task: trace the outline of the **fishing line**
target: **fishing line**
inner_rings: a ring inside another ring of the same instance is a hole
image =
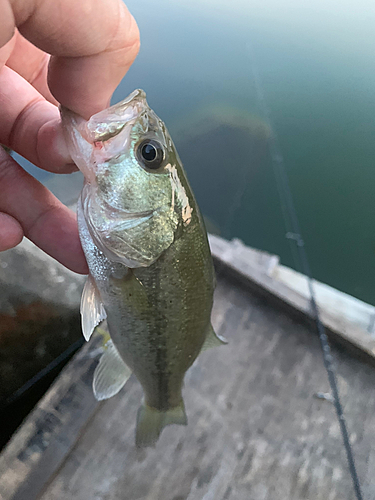
[[[84,344],[84,338],[78,340],[71,345],[45,367],[32,377],[23,385],[7,398],[2,402],[0,402],[0,411],[2,411],[10,405],[17,401],[20,397],[46,376],[57,367],[64,362]]]
[[[304,241],[301,235],[300,227],[290,185],[277,135],[273,129],[270,109],[266,101],[263,84],[251,44],[247,43],[247,47],[250,57],[250,63],[258,100],[268,126],[271,132],[269,143],[272,164],[280,197],[284,221],[287,231],[286,236],[290,242],[294,242],[298,255],[302,271],[306,276],[308,284],[312,314],[315,321],[318,335],[323,355],[323,359],[333,397],[333,402],[338,420],[346,453],[349,468],[357,500],[363,500],[360,484],[355,464],[354,454],[351,445],[339,393],[331,348],[322,322],[317,304],[313,283],[313,279]]]

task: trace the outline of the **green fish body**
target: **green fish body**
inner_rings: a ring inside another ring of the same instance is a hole
[[[214,287],[214,270],[203,220],[172,141],[164,124],[147,105],[144,92],[138,89],[122,102],[95,115],[86,121],[66,109],[61,110],[66,135],[72,157],[85,176],[85,183],[78,205],[78,222],[80,235],[90,272],[82,297],[81,308],[83,333],[88,341],[95,328],[103,319],[107,320],[109,336],[105,351],[94,374],[94,395],[100,400],[113,396],[123,387],[132,371],[142,385],[145,401],[138,411],[136,441],[138,446],[154,445],[163,427],[172,423],[187,424],[181,390],[185,373],[203,348],[225,343],[213,333],[210,320]]]

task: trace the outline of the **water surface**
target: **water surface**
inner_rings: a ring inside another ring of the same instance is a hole
[[[199,203],[211,226],[227,238],[238,237],[248,244],[280,255],[282,263],[294,267],[296,263],[287,240],[276,186],[265,138],[265,119],[255,88],[253,74],[254,57],[263,82],[263,88],[286,165],[314,276],[318,279],[375,305],[375,206],[374,201],[375,117],[375,36],[374,32],[375,8],[362,0],[355,3],[333,1],[275,1],[253,2],[245,0],[230,2],[205,0],[173,1],[130,0],[127,4],[139,23],[142,41],[139,57],[116,92],[113,101],[119,101],[138,86],[147,92],[149,103],[166,122],[177,145]],[[74,198],[81,182],[78,178],[67,189],[47,173],[42,181]]]

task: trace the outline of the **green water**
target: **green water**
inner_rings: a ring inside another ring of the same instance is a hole
[[[262,140],[256,140],[234,126],[233,120],[241,114],[263,123],[264,118],[254,85],[250,46],[255,55],[274,129],[279,139],[314,276],[318,279],[375,305],[375,208],[374,199],[375,175],[375,36],[374,32],[375,8],[362,0],[353,5],[332,0],[311,2],[283,1],[254,2],[242,0],[231,2],[204,0],[197,2],[130,0],[127,4],[139,23],[142,41],[140,55],[114,96],[114,101],[120,100],[137,86],[146,89],[149,103],[167,124],[176,143],[203,212],[225,237],[239,237],[249,245],[278,254],[283,264],[296,266],[285,232],[276,185],[267,148]],[[206,114],[209,120],[215,110],[221,110],[223,125],[199,135],[190,130]]]

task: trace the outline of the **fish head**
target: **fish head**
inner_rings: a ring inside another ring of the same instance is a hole
[[[173,243],[177,226],[190,224],[194,201],[175,147],[164,124],[147,104],[145,93],[141,90],[136,90],[121,102],[92,116],[88,121],[67,109],[62,108],[61,113],[65,134],[72,159],[83,173],[86,182],[81,197],[85,220],[96,245],[112,260],[119,261],[130,267],[147,266],[152,263]]]

